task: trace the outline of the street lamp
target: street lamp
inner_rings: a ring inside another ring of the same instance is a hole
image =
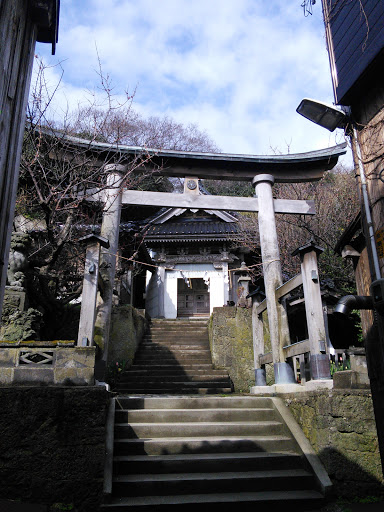
[[[381,273],[375,239],[367,186],[367,182],[358,139],[356,126],[350,115],[328,104],[309,99],[303,99],[296,110],[299,114],[332,132],[337,128],[347,129],[355,151],[355,161],[358,161],[363,202],[362,209],[364,208],[366,227],[369,237],[371,252],[370,264],[375,278],[370,287],[370,296],[375,314],[377,326],[376,334],[368,335],[366,341],[366,353],[371,382],[371,387],[382,467],[384,469],[384,378],[384,360],[382,348],[384,341],[384,278],[381,278]]]
[[[327,129],[332,132],[337,128],[345,128],[349,125],[352,130],[350,134],[355,142],[357,160],[359,167],[364,207],[370,242],[374,271],[376,280],[381,279],[381,274],[378,256],[376,246],[372,219],[370,209],[366,177],[361,155],[360,146],[358,141],[356,128],[349,115],[333,106],[329,104],[312,99],[304,98],[299,105],[296,110],[299,114],[313,122]]]
[[[296,110],[299,114],[313,122],[327,129],[332,132],[337,128],[344,128],[348,125],[349,118],[346,113],[336,108],[332,105],[322,102],[317,101],[312,99],[304,98],[299,105]]]

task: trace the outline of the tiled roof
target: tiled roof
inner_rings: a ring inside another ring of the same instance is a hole
[[[216,240],[224,240],[237,232],[237,227],[236,223],[217,222],[196,220],[192,222],[188,221],[161,224],[157,225],[152,225],[146,230],[145,239],[147,242],[152,241],[160,241],[164,242],[169,241]]]

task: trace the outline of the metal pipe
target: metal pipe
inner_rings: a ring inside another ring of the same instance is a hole
[[[373,310],[373,302],[372,297],[368,296],[346,295],[339,300],[335,307],[334,314],[338,314],[348,316],[353,309],[362,310],[362,309],[367,310]]]
[[[361,154],[360,145],[357,136],[357,132],[355,126],[353,126],[353,136],[357,155],[357,159],[360,173],[361,186],[363,198],[364,208],[368,230],[372,254],[373,263],[376,280],[381,278],[381,274],[378,255],[375,240],[372,218],[370,208],[367,185],[367,182]]]

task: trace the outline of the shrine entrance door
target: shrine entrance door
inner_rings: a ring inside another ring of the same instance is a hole
[[[210,312],[210,304],[208,287],[207,286],[202,278],[192,278],[186,283],[184,279],[178,279],[177,317],[203,316],[209,316]]]

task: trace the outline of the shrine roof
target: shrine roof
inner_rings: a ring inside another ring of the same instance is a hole
[[[249,155],[239,154],[191,152],[121,145],[92,141],[66,135],[56,130],[44,130],[45,135],[58,138],[64,152],[73,153],[80,150],[96,159],[100,164],[109,163],[129,164],[133,159],[139,170],[153,171],[157,174],[180,177],[191,176],[202,178],[249,181],[259,174],[272,174],[277,182],[296,182],[315,181],[321,179],[325,171],[332,169],[337,163],[339,157],[346,153],[346,143],[323,149],[303,153],[279,155]]]
[[[193,222],[186,220],[184,221],[167,223],[163,224],[158,224],[149,226],[145,233],[145,239],[146,243],[155,242],[196,241],[221,241],[226,240],[237,232],[237,224],[233,223],[195,220]]]

